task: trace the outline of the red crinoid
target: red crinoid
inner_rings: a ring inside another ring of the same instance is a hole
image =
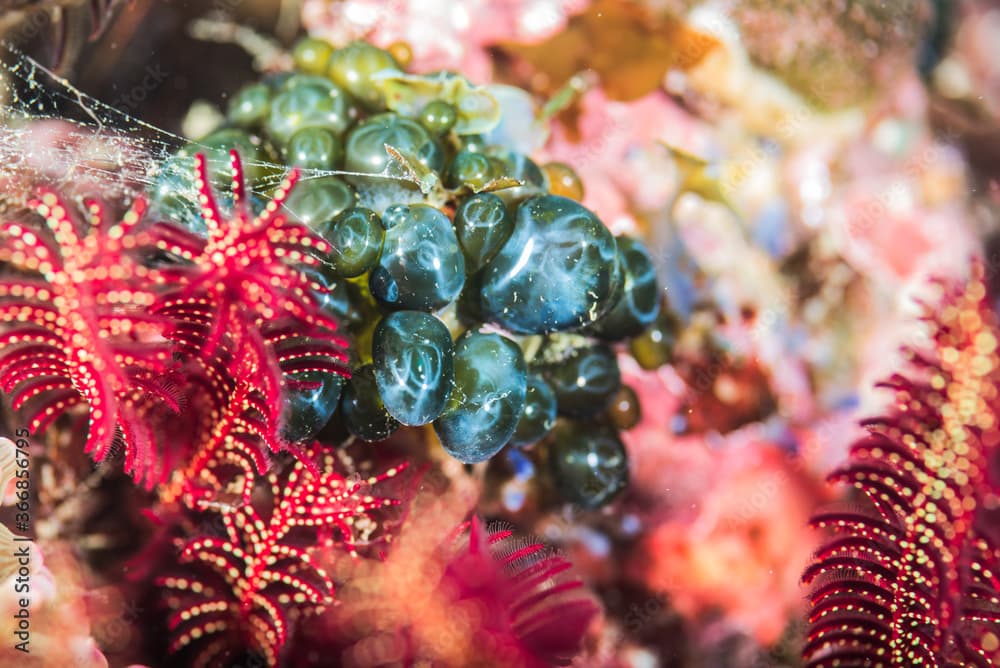
[[[14,407],[26,409],[32,433],[42,430],[76,404],[88,404],[91,423],[85,447],[99,463],[107,457],[116,441],[124,445],[125,469],[148,487],[163,482],[178,467],[206,482],[224,462],[247,474],[246,462],[261,467],[265,460],[261,445],[271,452],[286,448],[277,434],[284,393],[297,374],[316,371],[346,374],[344,341],[336,335],[337,321],[321,308],[313,292],[324,290],[301,270],[317,264],[329,245],[307,228],[276,214],[298,176],[294,170],[259,217],[250,215],[238,157],[233,153],[235,215],[225,222],[208,186],[204,156],[196,156],[198,182],[208,234],[207,240],[163,221],[135,234],[147,205],[137,199],[119,223],[111,223],[100,202],[87,201],[88,220],[78,225],[68,205],[47,190],[30,206],[47,221],[48,231],[15,221],[2,224],[5,239],[0,255],[14,271],[0,280],[0,323],[7,324],[0,337],[0,385],[11,394]],[[151,269],[132,255],[155,248],[175,255],[178,262]],[[198,461],[186,461],[197,450]]]
[[[998,384],[1000,380],[999,329],[987,302],[979,266],[970,285],[949,295],[931,321],[933,350],[923,353],[911,350],[912,370],[909,377],[895,376],[885,385],[896,393],[896,403],[887,416],[866,422],[870,433],[851,447],[849,464],[833,473],[830,480],[851,483],[868,498],[864,508],[826,512],[815,516],[814,525],[832,529],[835,535],[819,552],[803,578],[812,584],[810,630],[803,654],[810,667],[855,666],[1000,666],[1000,532],[995,514],[1000,492],[1000,434]]]
[[[334,553],[326,553],[346,582],[338,593],[338,605],[299,627],[289,665],[312,668],[330,665],[329,657],[336,657],[340,666],[404,665],[463,666],[503,666],[507,668],[541,668],[568,663],[578,651],[599,606],[565,557],[537,540],[517,536],[504,526],[485,526],[479,518],[453,524],[473,500],[460,487],[443,492],[424,489],[406,506],[405,516],[382,559],[349,560]]]
[[[48,231],[25,223],[8,221],[0,225],[5,238],[0,255],[16,273],[0,278],[0,321],[6,326],[0,337],[0,385],[10,394],[15,409],[25,408],[32,433],[43,430],[71,406],[88,404],[90,421],[85,448],[98,463],[108,456],[117,438],[125,445],[125,469],[138,479],[152,485],[152,435],[142,419],[151,402],[177,408],[170,384],[163,379],[169,357],[169,342],[163,338],[164,319],[148,312],[155,299],[146,271],[129,254],[134,245],[133,230],[145,210],[144,200],[136,200],[120,222],[111,223],[100,202],[87,201],[88,219],[81,225],[75,220],[70,207],[53,192],[45,190],[29,206],[46,220]]]
[[[458,555],[447,568],[446,578],[455,583],[462,599],[477,598],[484,602],[481,633],[493,634],[495,647],[519,658],[516,665],[532,666],[565,665],[578,653],[589,623],[598,612],[598,608],[582,581],[576,576],[571,562],[544,544],[518,536],[510,529],[495,524],[486,529],[475,515],[470,524],[467,549]]]
[[[328,457],[317,472],[296,458],[283,474],[270,473],[264,494],[255,496],[255,503],[220,509],[226,537],[199,537],[183,545],[179,560],[188,567],[184,575],[159,578],[159,583],[168,589],[167,604],[173,611],[169,621],[172,637],[170,652],[192,652],[195,667],[223,665],[247,653],[261,656],[270,667],[276,665],[293,619],[322,610],[332,600],[333,584],[327,572],[315,562],[314,547],[335,540],[354,552],[356,526],[373,511],[397,502],[369,495],[369,487],[398,474],[403,467],[392,468],[365,481],[352,481],[337,473]],[[319,454],[310,448],[310,456]]]
[[[166,286],[178,286],[159,299],[154,312],[168,316],[177,324],[167,335],[182,345],[185,352],[211,358],[220,344],[231,350],[247,349],[258,362],[254,378],[242,377],[263,393],[274,416],[280,414],[280,395],[285,375],[313,371],[345,374],[345,341],[336,335],[337,320],[323,311],[313,293],[324,288],[309,278],[302,268],[319,266],[322,255],[332,251],[328,243],[308,228],[278,213],[298,178],[298,170],[292,170],[259,215],[251,215],[239,156],[232,151],[234,210],[230,217],[223,216],[209,183],[205,156],[196,155],[196,182],[207,230],[207,238],[168,223],[160,223],[147,232],[157,248],[182,261],[159,268],[156,278]],[[230,369],[230,376],[237,377],[236,369]]]
[[[218,364],[211,374],[202,370],[192,371],[186,376],[187,388],[188,419],[183,423],[164,421],[161,427],[165,436],[170,437],[172,431],[182,429],[193,435],[195,449],[174,469],[170,484],[160,488],[160,500],[168,504],[176,500],[193,509],[202,508],[203,504],[224,499],[236,499],[245,504],[249,503],[257,475],[268,470],[268,453],[282,449],[276,441],[277,419],[270,411],[262,392],[243,379],[228,376],[222,364]],[[240,375],[253,376],[238,367]]]

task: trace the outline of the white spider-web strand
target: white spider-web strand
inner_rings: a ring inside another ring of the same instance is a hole
[[[56,187],[92,182],[103,198],[127,201],[146,192],[177,163],[169,160],[182,147],[191,146],[209,151],[217,150],[148,123],[89,95],[5,41],[0,41],[0,57],[13,64],[0,63],[0,165],[0,204],[22,205],[31,192],[23,192],[24,186],[43,182]],[[244,158],[244,167],[259,167],[264,174],[249,185],[249,191],[265,199],[285,178],[289,168],[283,164]],[[301,182],[327,176],[354,176],[406,183],[412,179],[389,174],[389,165],[378,175],[339,170],[301,169]],[[44,146],[34,138],[40,121],[60,121],[66,124],[59,130],[59,141]],[[186,192],[171,193],[199,209],[198,193],[192,183]],[[60,115],[59,109],[77,109],[86,120],[73,120]]]

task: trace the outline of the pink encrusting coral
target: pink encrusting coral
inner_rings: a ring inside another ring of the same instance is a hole
[[[37,668],[59,665],[87,668],[107,668],[109,663],[95,639],[100,634],[88,602],[88,583],[84,582],[82,571],[69,546],[62,544],[49,544],[42,546],[35,542],[24,542],[17,545],[30,554],[29,576],[25,577],[15,573],[0,583],[0,611],[3,619],[0,630],[8,640],[0,649],[0,664]],[[18,615],[23,608],[22,600],[28,600],[29,632],[25,633],[24,652],[18,648]],[[25,582],[30,585],[30,591],[23,591]]]
[[[831,232],[845,259],[880,286],[892,287],[937,278],[962,279],[977,244],[963,201],[957,196],[968,187],[964,164],[957,150],[928,136],[919,138],[909,146],[892,149],[903,155],[891,155],[888,148],[874,147],[868,142],[856,142],[845,150],[842,166],[851,173],[827,212]]]
[[[666,146],[676,147],[698,155],[706,154],[713,149],[712,138],[707,126],[686,112],[662,92],[654,92],[634,101],[626,102],[609,99],[600,88],[592,88],[579,99],[580,114],[573,129],[554,122],[551,136],[541,155],[543,159],[560,161],[573,166],[583,180],[585,195],[583,203],[596,212],[615,231],[634,229],[636,212],[650,212],[663,208],[673,197],[679,185]],[[647,178],[650,173],[660,174],[656,179]]]
[[[660,500],[659,518],[650,518],[650,528],[630,562],[632,577],[669,596],[673,607],[693,621],[719,613],[730,630],[750,635],[763,645],[773,644],[803,611],[799,574],[817,545],[816,537],[803,533],[802,526],[823,497],[817,483],[794,458],[767,442],[729,438],[723,448],[711,450],[702,438],[689,437],[671,442],[671,447],[684,462],[673,467],[674,473],[660,476],[661,489],[668,490]],[[628,441],[633,450],[639,445],[632,437]]]
[[[492,78],[492,61],[486,49],[491,45],[504,41],[539,41],[555,33],[564,26],[569,16],[587,6],[590,0],[509,0],[499,3],[482,0],[395,0],[389,3],[377,0],[348,0],[344,3],[325,0],[306,0],[302,10],[302,20],[310,34],[338,44],[364,38],[381,47],[388,47],[397,42],[406,42],[412,51],[412,71],[423,72],[445,69],[457,70],[477,82],[484,83]]]

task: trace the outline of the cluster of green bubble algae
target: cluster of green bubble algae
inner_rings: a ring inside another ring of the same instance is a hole
[[[539,164],[489,138],[501,118],[501,108],[490,92],[453,73],[407,74],[404,57],[360,41],[340,48],[306,37],[293,49],[294,71],[267,75],[231,97],[224,125],[176,153],[151,189],[155,210],[196,230],[201,223],[196,200],[179,195],[191,190],[190,162],[194,153],[205,153],[218,192],[228,190],[228,151],[239,150],[256,193],[261,183],[275,183],[285,167],[300,167],[302,176],[285,206],[286,214],[311,226],[335,249],[311,275],[328,290],[316,294],[323,308],[339,316],[352,340],[352,377],[301,373],[302,388],[289,392],[283,435],[294,442],[341,429],[369,442],[385,439],[404,426],[431,425],[446,452],[467,464],[488,460],[507,446],[536,452],[564,499],[592,509],[606,504],[626,486],[629,466],[619,433],[639,421],[636,394],[621,382],[617,355],[628,350],[645,369],[668,362],[673,338],[650,253],[639,239],[612,235],[595,214],[580,204],[584,188],[572,168],[560,163]]]

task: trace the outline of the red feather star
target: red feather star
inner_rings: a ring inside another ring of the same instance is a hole
[[[896,376],[883,385],[896,393],[896,403],[887,416],[866,422],[870,434],[851,446],[849,464],[831,474],[831,481],[850,483],[868,499],[865,508],[823,512],[814,518],[814,526],[832,529],[835,535],[818,553],[803,578],[812,585],[810,631],[803,655],[811,668],[915,666],[987,668],[1000,665],[1000,529],[995,512],[1000,498],[999,329],[987,301],[980,268],[974,280],[964,289],[950,295],[931,319],[933,350],[924,354],[911,350],[912,371],[908,377]]]

